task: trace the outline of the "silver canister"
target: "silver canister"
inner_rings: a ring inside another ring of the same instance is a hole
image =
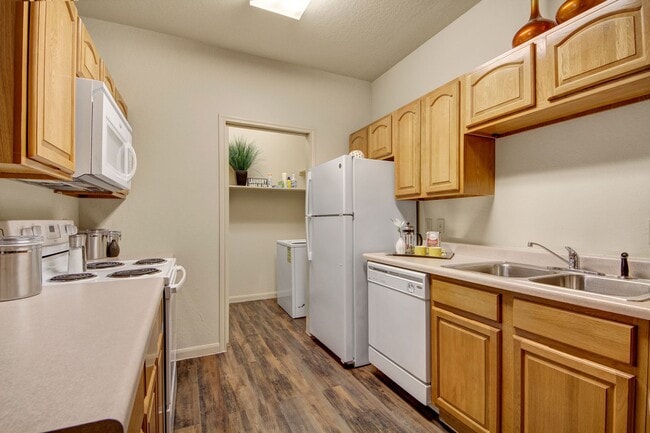
[[[106,258],[108,235],[109,231],[105,229],[93,229],[89,230],[85,230],[79,233],[86,236],[85,247],[86,245],[86,256],[87,260],[97,260]]]
[[[42,250],[43,238],[39,236],[7,236],[0,238],[0,301],[5,301],[19,299],[36,295],[42,291]]]
[[[86,261],[85,244],[86,236],[81,234],[77,234],[69,236],[68,271],[69,274],[81,273],[86,271]]]

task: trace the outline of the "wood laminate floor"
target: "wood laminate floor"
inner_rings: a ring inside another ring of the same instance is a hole
[[[182,361],[178,365],[178,384],[175,421],[175,433],[243,432],[247,433],[388,432],[431,433],[447,433],[435,420],[433,412],[406,395],[373,366],[350,369],[343,368],[337,360],[305,333],[305,319],[292,319],[272,300],[268,300],[234,304],[230,305],[230,341],[227,353]]]

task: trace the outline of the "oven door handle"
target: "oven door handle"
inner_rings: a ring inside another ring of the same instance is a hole
[[[180,290],[184,283],[186,278],[186,271],[184,267],[179,265],[175,265],[174,270],[174,274],[172,279],[172,283],[170,285],[170,289],[171,293],[176,293]],[[179,271],[181,274],[181,278],[177,283],[176,279]]]

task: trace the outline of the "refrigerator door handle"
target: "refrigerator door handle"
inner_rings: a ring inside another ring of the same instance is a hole
[[[311,171],[308,171],[307,174],[306,194],[305,201],[305,211],[306,233],[306,246],[307,260],[310,261],[312,260],[312,255],[310,235],[311,213],[311,203],[312,175]]]

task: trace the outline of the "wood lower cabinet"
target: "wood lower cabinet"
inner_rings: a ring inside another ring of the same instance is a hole
[[[516,384],[514,413],[516,419],[520,421],[515,431],[529,433],[594,433],[601,432],[622,433],[633,432],[634,418],[634,401],[635,379],[633,375],[583,359],[523,338],[515,337],[513,342],[515,355],[514,382]]]
[[[484,287],[439,277],[431,277],[431,349],[432,403],[438,407],[442,418],[459,432],[550,433],[650,433],[648,414],[649,321],[511,293],[492,287]]]
[[[439,409],[443,418],[458,430],[481,433],[500,433],[501,355],[500,294],[433,278],[431,284],[431,317],[432,401]]]
[[[368,142],[368,158],[373,159],[387,159],[392,158],[393,154],[392,139],[392,131],[391,114],[380,119],[368,126],[367,138]]]
[[[54,0],[37,2],[5,1],[0,5],[0,41],[0,78],[3,88],[0,101],[0,177],[56,179],[69,179],[74,169],[75,92],[77,12],[73,2]]]
[[[473,432],[486,433],[495,433],[499,431],[499,383],[500,335],[501,331],[494,327],[444,310],[433,306],[432,313],[433,322],[432,331],[432,354],[433,364],[432,399],[438,408],[454,417]]]
[[[363,151],[364,155],[368,156],[368,127],[365,127],[351,134],[349,138],[349,151],[358,150]]]

